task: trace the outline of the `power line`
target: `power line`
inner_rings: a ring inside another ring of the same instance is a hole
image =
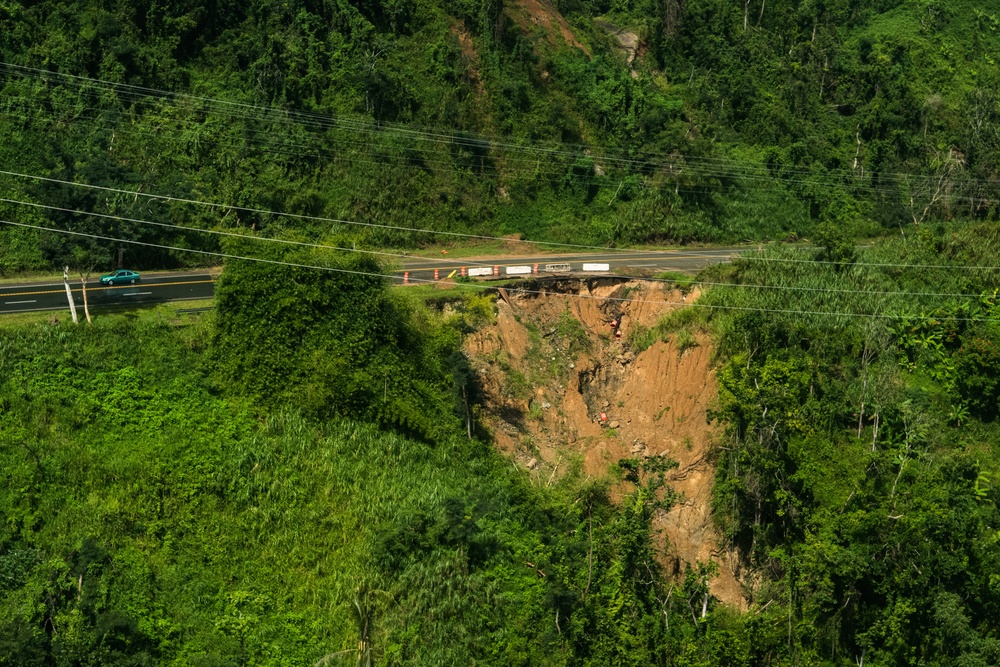
[[[399,259],[427,259],[413,255],[289,240],[270,237],[262,237],[226,231],[199,228],[68,208],[0,197],[0,202],[26,206],[77,215],[155,226],[177,230],[295,246],[342,252],[352,252]],[[863,290],[785,285],[773,285],[750,283],[728,283],[701,281],[696,281],[698,285],[715,287],[815,292],[836,294],[836,293],[881,296],[945,297],[950,298],[979,298],[979,294]],[[457,268],[484,262],[471,262],[465,259],[436,258],[435,261],[448,264]],[[618,274],[624,278],[674,284],[675,280]]]
[[[798,263],[813,264],[891,268],[948,269],[993,271],[1000,270],[1000,266],[961,265],[925,264],[882,263],[870,262],[858,262],[810,259],[810,260],[774,257],[766,257],[747,255],[740,255],[736,261],[743,260],[782,263]]]
[[[399,280],[397,276],[389,274],[328,267],[245,256],[164,245],[46,227],[24,223],[0,220],[0,224],[10,225],[55,233],[86,237],[109,241],[223,258],[340,273]],[[880,319],[909,319],[912,315],[899,315],[829,311],[814,311],[691,303],[687,306],[727,311],[762,312],[776,314],[847,317],[858,317]],[[628,303],[638,303],[679,306],[677,302],[658,300],[633,299],[622,297],[603,297],[576,293],[561,296]],[[476,283],[454,283],[444,280],[410,278],[414,282],[468,287],[483,290],[493,289],[489,286]],[[950,316],[942,316],[934,319],[949,321],[961,321],[976,322],[995,321],[995,318],[974,318]],[[516,288],[520,293],[546,295],[550,291]]]
[[[691,156],[679,156],[668,163],[654,163],[647,161],[634,160],[638,173],[647,177],[659,174],[667,178],[698,177],[713,179],[729,179],[769,184],[777,182],[831,189],[847,187],[873,194],[892,194],[896,192],[893,188],[856,182],[850,183],[795,179],[789,178],[785,173],[798,171],[791,167],[753,163],[719,162],[731,165],[725,168],[699,166],[698,161],[702,159]],[[266,136],[267,140],[247,141],[287,155],[313,158],[325,156],[337,160],[385,164],[381,161],[359,159],[356,155],[349,158],[310,146],[284,141],[276,143],[271,133],[246,128],[250,135]],[[546,174],[532,174],[532,178],[556,182],[566,180],[592,184],[603,184],[598,176],[551,172]],[[455,164],[482,173],[501,175],[504,171],[495,166],[421,158],[424,163],[441,165],[445,168],[454,168]],[[977,197],[946,192],[940,198],[949,202],[980,203],[994,200],[990,197]],[[380,153],[367,154],[395,162],[396,167],[423,170],[420,165],[408,164],[410,157]],[[698,187],[673,187],[674,191],[695,194],[708,194],[722,189],[721,185],[705,184]],[[538,157],[520,158],[505,156],[502,161],[527,162],[536,167],[540,165]],[[75,115],[74,117],[109,126],[113,125],[100,117]],[[365,142],[325,138],[336,144],[364,146]],[[196,123],[193,119],[171,118],[172,123]],[[655,189],[657,185],[642,181],[639,186],[645,189]],[[235,147],[240,147],[233,143],[213,138],[214,142]],[[880,174],[880,181],[892,181],[892,175]],[[668,167],[670,174],[659,173],[654,169]],[[565,153],[564,157],[578,159],[581,155]],[[352,131],[377,132],[378,127]],[[292,151],[287,148],[311,149],[307,152]],[[980,179],[966,179],[967,183],[978,184]],[[31,119],[37,116],[18,114],[20,118]],[[243,116],[225,114],[233,118],[250,119]],[[152,133],[150,129],[142,128],[138,132]],[[829,171],[825,173],[836,178],[836,172]],[[95,107],[83,107],[88,110],[101,111]],[[806,175],[815,176],[812,172],[802,171]],[[8,99],[29,99],[23,96]],[[284,122],[276,119],[267,119],[276,122]],[[276,145],[283,150],[274,150]],[[909,178],[906,174],[898,176]]]
[[[0,197],[0,202],[27,206],[72,214],[155,226],[193,232],[258,241],[336,251],[355,252],[395,258],[414,258],[415,256],[402,253],[394,253],[372,250],[352,248],[289,240],[271,237],[261,237],[233,232],[199,228],[101,213],[67,208],[5,198]],[[447,258],[434,261],[449,262],[458,262],[463,261]]]
[[[83,93],[91,93],[85,86],[91,86],[95,92],[113,92],[117,95],[137,99],[151,98],[156,99],[190,100],[248,113],[255,113],[273,122],[292,123],[317,126],[326,129],[336,128],[368,132],[393,132],[421,140],[483,148],[495,147],[550,156],[555,155],[578,158],[583,151],[604,150],[595,158],[623,164],[653,167],[681,167],[697,170],[700,163],[712,169],[711,175],[765,179],[746,170],[763,167],[770,171],[778,170],[810,177],[814,173],[806,168],[766,163],[748,163],[719,158],[692,156],[670,156],[659,162],[648,159],[626,157],[620,158],[609,154],[609,150],[581,144],[560,144],[575,150],[502,142],[494,138],[437,129],[432,131],[415,129],[411,126],[352,119],[325,114],[250,104],[72,75],[15,64],[0,62],[0,68],[23,76],[49,81],[60,78],[68,80],[67,85],[74,85]],[[879,173],[880,181],[905,181],[914,177],[925,178],[926,174],[887,173]],[[826,174],[856,179],[853,169],[827,170]],[[794,181],[822,187],[837,185],[816,181]],[[991,184],[980,179],[967,179],[968,182]],[[872,188],[861,183],[854,187]]]
[[[427,234],[438,234],[478,240],[501,241],[510,241],[501,237],[388,225],[266,210],[169,196],[81,183],[5,170],[0,170],[0,174],[76,187],[165,201],[190,204],[214,208],[236,210],[263,215],[267,215],[341,224]],[[1000,266],[955,265],[915,264],[863,262],[847,262],[831,260],[803,259],[768,257],[757,257],[750,255],[742,255],[737,259],[783,263],[865,266],[869,267],[976,270],[1000,271]],[[537,245],[572,248],[605,252],[635,252],[631,249],[540,241],[520,241]]]
[[[4,220],[0,220],[0,224],[89,238],[155,248],[159,249],[193,253],[202,255],[280,265],[285,266],[343,273],[394,278],[389,274],[373,273],[298,263],[235,255],[211,251],[179,247],[100,235],[69,230],[65,230]]]
[[[406,156],[367,152],[367,156],[382,158],[382,160],[364,160],[355,154],[350,157],[287,141],[276,142],[272,133],[246,128],[246,132],[253,136],[264,136],[266,140],[248,140],[272,151],[287,155],[312,158],[325,157],[348,162],[367,162],[373,164],[393,163],[395,167],[424,171],[421,165],[409,164],[410,158]],[[581,183],[611,185],[595,175],[585,176],[579,174],[552,172],[538,174],[537,169],[541,164],[538,157],[530,158],[530,162],[537,170],[532,175],[532,179],[553,182],[568,180]],[[498,167],[471,162],[436,160],[422,157],[421,162],[452,170],[457,165],[481,173],[500,175],[506,172]],[[102,119],[104,114],[85,116],[75,111],[80,108],[74,104],[74,120],[81,119],[111,128],[119,124]],[[337,146],[344,144],[356,146],[366,146],[366,142],[326,137],[325,140]],[[706,186],[699,188],[672,188],[677,192],[705,194],[715,191]],[[231,141],[225,141],[218,137],[212,137],[213,143],[238,148],[242,146]],[[151,128],[133,128],[134,132],[150,135],[158,135]],[[173,123],[197,123],[194,119],[170,118]],[[8,114],[24,119],[36,119],[37,115],[19,114]],[[504,161],[526,162],[526,159],[506,156]],[[679,169],[676,176],[687,175],[689,170],[686,166]],[[653,189],[654,185],[644,182],[640,186],[646,189]],[[98,107],[83,107],[84,110],[101,111]],[[22,96],[8,96],[7,99],[29,99]],[[310,149],[307,152],[288,150],[290,148]],[[696,170],[691,170],[691,175],[699,175]]]
[[[212,144],[238,149],[248,145],[256,145],[273,154],[313,159],[326,158],[336,162],[359,164],[385,165],[422,172],[428,171],[424,165],[436,165],[447,170],[466,169],[478,175],[485,174],[511,177],[519,173],[514,169],[505,169],[469,159],[437,160],[421,156],[419,164],[413,164],[411,156],[393,155],[382,152],[337,153],[285,140],[276,141],[272,134],[261,130],[245,129],[250,136],[263,137],[267,139],[247,139],[239,144],[220,135],[209,138]],[[557,183],[568,181],[586,185],[596,185],[607,190],[612,189],[618,177],[579,174],[557,171],[558,163],[543,166],[537,159],[532,157],[530,179]],[[681,163],[675,173],[663,176],[667,178],[695,177],[730,178],[771,183],[782,180],[759,174],[734,175],[691,169]],[[660,189],[671,190],[676,194],[708,195],[724,189],[724,185],[707,183],[694,187],[653,183],[642,181],[636,185],[647,190]],[[993,200],[986,197],[957,196],[949,193],[942,197],[950,202],[959,201],[980,202]],[[85,116],[76,113],[74,120],[82,119],[108,127],[118,127],[117,123],[103,120],[102,116]],[[362,142],[326,137],[326,141],[332,143],[334,147],[367,145]],[[153,128],[133,127],[132,132],[152,136],[161,136]],[[833,188],[842,187],[836,183],[810,182],[814,186]],[[36,119],[36,115],[8,114],[24,119]],[[197,121],[173,118],[174,123],[194,123]],[[856,185],[852,187],[873,191],[870,186]],[[657,173],[645,171],[640,173],[648,178]],[[786,179],[782,183],[800,183]],[[505,157],[502,161],[509,161],[513,158]],[[563,167],[571,165],[563,162]]]
[[[182,203],[221,209],[306,220],[414,233],[433,234],[478,240],[497,241],[510,241],[501,237],[399,226],[283,212],[203,201],[89,184],[4,170],[0,170],[0,174],[16,177],[131,196],[170,202]],[[597,246],[546,241],[525,241],[521,242],[544,246],[608,252],[633,252],[627,248],[610,248],[603,246]]]

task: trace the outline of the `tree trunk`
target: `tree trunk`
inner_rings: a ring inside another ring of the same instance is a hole
[[[467,432],[467,436],[470,441],[472,440],[472,430],[471,413],[467,395],[467,391],[466,384],[463,384],[462,388],[463,398],[465,406],[466,428]]]
[[[88,324],[92,324],[92,318],[89,312],[89,309],[86,284],[89,277],[89,273],[86,275],[81,274],[81,282],[83,302],[85,316]]]
[[[64,284],[71,314],[73,323],[78,325],[78,317],[70,286],[68,276],[69,268],[67,265],[64,269]]]
[[[861,396],[857,434],[859,440],[862,434],[863,422],[864,417],[869,378],[869,368],[871,361],[874,357],[875,353],[874,349],[870,348],[868,339],[866,339],[862,355],[863,383]]]

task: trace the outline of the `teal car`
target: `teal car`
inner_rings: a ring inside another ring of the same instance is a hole
[[[112,273],[100,276],[100,284],[112,286],[118,284],[134,284],[140,281],[140,273],[129,270],[119,270]]]

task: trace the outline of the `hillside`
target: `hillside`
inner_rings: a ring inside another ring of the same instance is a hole
[[[117,265],[142,270],[221,262],[211,309],[124,308],[75,325],[46,312],[0,318],[0,667],[391,665],[607,667],[987,667],[1000,664],[1000,241],[994,190],[1000,182],[1000,0],[840,0],[290,0],[283,2],[0,1],[0,277],[13,283],[67,266],[80,275]],[[419,249],[428,257],[521,253],[531,240],[610,247],[749,241],[740,257],[690,276],[646,267],[642,278],[614,274],[482,283],[454,273],[432,285],[390,285],[387,249]]]
[[[679,309],[676,298],[692,279],[556,290],[545,298],[512,285],[500,299],[455,288],[422,298],[411,287],[392,292],[367,263],[350,256],[290,280],[282,267],[231,260],[221,275],[215,312],[196,322],[131,313],[100,316],[93,325],[35,324],[0,328],[0,664],[200,665],[413,664],[741,666],[769,665],[993,665],[1000,656],[997,568],[1000,382],[995,228],[983,225],[860,249],[831,241],[804,261],[803,252],[768,247],[703,276],[707,291]],[[601,326],[622,309],[628,323],[619,339]],[[332,262],[321,250],[284,255],[297,263]]]
[[[447,240],[408,227],[600,244],[674,243],[811,236],[817,225],[832,224],[860,235],[894,234],[940,219],[992,218],[998,147],[996,89],[1000,7],[994,3],[904,1],[808,3],[702,0],[616,3],[578,0],[469,3],[457,0],[182,4],[45,2],[0,7],[0,138],[0,158],[8,171],[124,190],[98,191],[4,174],[7,199],[130,218],[112,220],[0,202],[0,218],[173,246],[217,249],[217,240],[194,232],[150,226],[133,220],[248,231],[343,244],[414,246]],[[199,261],[176,251],[55,237],[49,232],[3,228],[0,271],[22,271],[92,256],[105,265],[124,256],[139,269]],[[131,189],[230,206],[218,208],[136,199]],[[245,209],[292,213],[315,218],[289,218]],[[389,226],[375,228],[344,224],[342,220]]]
[[[651,333],[661,319],[672,314],[675,320],[692,319],[684,293],[667,283],[608,278],[583,281],[565,279],[528,283],[524,294],[515,289],[496,302],[496,322],[468,335],[463,346],[480,386],[480,419],[491,432],[496,447],[524,466],[535,480],[549,484],[576,469],[599,480],[618,467],[618,482],[610,491],[619,501],[631,487],[626,468],[629,464],[655,466],[658,460],[667,465],[664,494],[673,501],[653,513],[651,523],[657,555],[669,579],[675,579],[688,569],[712,563],[717,573],[707,581],[709,592],[722,604],[745,610],[743,590],[734,571],[735,560],[716,531],[712,516],[714,446],[720,434],[706,416],[716,403],[716,379],[712,368],[713,346],[701,328],[679,325],[665,341]],[[614,337],[608,323],[620,320],[619,337]]]
[[[101,317],[91,326],[41,324],[0,328],[0,665],[290,665],[313,664],[464,665],[660,664],[682,653],[707,659],[725,646],[725,628],[738,626],[707,592],[708,572],[686,566],[666,583],[656,551],[664,542],[652,532],[652,516],[673,502],[657,490],[655,472],[611,496],[608,477],[566,471],[552,484],[532,482],[489,445],[485,428],[476,422],[471,439],[462,422],[475,390],[457,335],[494,322],[493,302],[483,297],[458,300],[447,314],[426,309],[375,281],[320,273],[312,285],[288,285],[277,271],[231,264],[215,315],[193,322],[122,316]],[[720,638],[705,641],[690,608],[702,604]],[[353,338],[349,327],[358,313],[383,314]],[[260,300],[231,298],[264,282]],[[302,298],[295,313],[278,307],[294,294]],[[262,362],[275,352],[287,357],[285,365]],[[403,333],[409,342],[390,345],[385,338]],[[298,355],[281,344],[296,340]]]

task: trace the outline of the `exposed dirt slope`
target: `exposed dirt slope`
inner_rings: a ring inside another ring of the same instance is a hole
[[[477,94],[484,95],[486,91],[482,81],[479,56],[477,52],[471,35],[463,23],[457,22],[451,27],[450,31],[458,40],[463,59],[466,65],[466,76],[475,89]]]
[[[578,40],[564,17],[549,0],[517,0],[513,3],[506,3],[505,7],[508,12],[526,34],[530,36],[540,29],[545,36],[554,46],[558,46],[555,36],[556,32],[560,35],[567,45],[581,49],[590,57],[590,49]]]
[[[716,561],[720,571],[710,584],[712,594],[727,604],[746,607],[729,555],[721,549],[711,521],[711,500],[714,470],[708,457],[713,434],[705,413],[715,398],[715,378],[710,363],[712,346],[706,336],[673,336],[669,342],[659,341],[639,353],[629,349],[629,333],[637,326],[652,327],[666,312],[684,307],[686,296],[662,283],[595,279],[585,282],[573,279],[532,286],[548,293],[541,295],[510,292],[497,301],[497,322],[469,336],[465,347],[484,391],[486,412],[479,417],[493,430],[497,445],[546,481],[566,470],[575,458],[593,478],[607,476],[612,465],[622,458],[662,455],[680,462],[670,477],[673,486],[685,498],[670,511],[657,514],[653,526],[667,536],[670,546],[661,554],[669,572],[680,575],[688,563]],[[621,318],[621,338],[615,338],[609,322]],[[567,292],[577,293],[588,298],[569,298]]]

